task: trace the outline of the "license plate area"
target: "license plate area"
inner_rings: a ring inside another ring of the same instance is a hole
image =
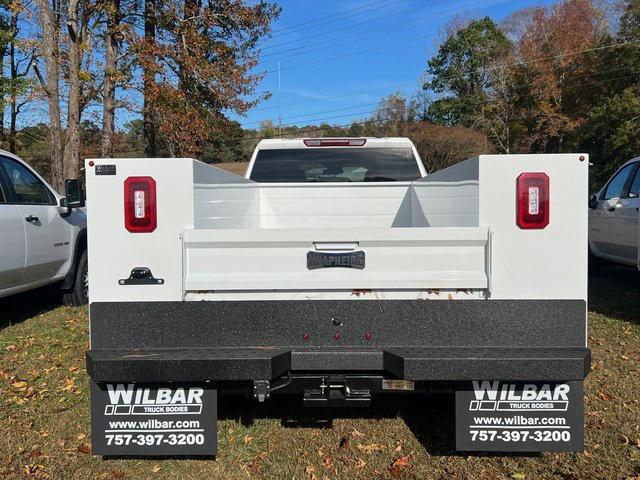
[[[361,270],[365,268],[365,251],[342,252],[338,253],[310,251],[307,254],[307,269],[312,270],[323,268],[348,268],[359,269]]]

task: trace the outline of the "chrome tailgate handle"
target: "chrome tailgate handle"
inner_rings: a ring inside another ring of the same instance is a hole
[[[353,251],[359,248],[359,242],[313,242],[314,247],[316,251]]]

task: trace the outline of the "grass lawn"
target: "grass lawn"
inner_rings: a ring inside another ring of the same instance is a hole
[[[263,405],[224,398],[219,411],[219,455],[216,461],[194,460],[105,460],[91,455],[88,378],[84,368],[84,352],[87,347],[88,326],[86,309],[61,307],[54,292],[39,291],[0,301],[0,477],[15,478],[91,479],[150,478],[282,478],[319,479],[332,478],[501,479],[640,479],[640,276],[633,271],[609,266],[602,275],[590,280],[589,335],[594,367],[585,384],[586,447],[584,453],[498,456],[457,454],[452,450],[454,442],[453,396],[449,395],[378,398],[369,410],[307,410],[295,401],[269,401]]]

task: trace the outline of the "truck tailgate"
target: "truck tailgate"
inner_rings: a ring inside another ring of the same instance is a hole
[[[489,285],[489,271],[490,245],[488,229],[483,227],[454,227],[450,228],[386,228],[292,229],[186,229],[183,236],[184,260],[184,291],[191,292],[266,290],[414,289],[486,289]],[[308,269],[307,254],[314,251],[361,251],[366,256],[364,269],[346,268],[330,268]]]

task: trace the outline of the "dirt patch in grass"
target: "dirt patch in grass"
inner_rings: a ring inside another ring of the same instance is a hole
[[[226,398],[220,402],[219,453],[217,460],[106,460],[90,455],[89,388],[83,362],[88,332],[86,309],[56,306],[51,298],[38,308],[36,300],[25,308],[34,315],[30,318],[16,312],[21,305],[0,300],[0,316],[13,319],[0,333],[0,475],[9,478],[97,479],[182,478],[279,478],[322,479],[326,478],[505,479],[616,479],[637,478],[640,474],[640,306],[637,293],[640,278],[632,272],[615,270],[591,280],[590,346],[593,352],[593,369],[585,384],[586,451],[578,454],[547,454],[518,456],[460,455],[454,452],[453,396],[449,395],[377,398],[368,410],[311,410],[303,408],[297,399],[273,399],[263,405]]]

